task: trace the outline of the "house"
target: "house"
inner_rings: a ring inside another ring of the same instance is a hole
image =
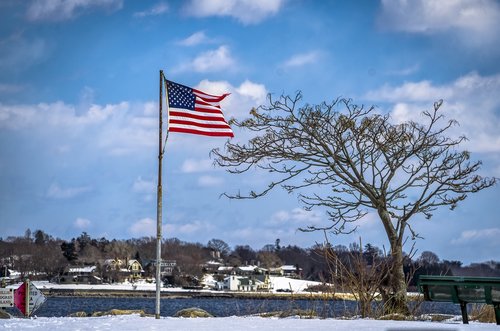
[[[4,285],[13,283],[17,282],[21,280],[21,273],[18,271],[13,270],[7,267],[8,266],[3,266],[0,270],[0,286],[4,286]]]
[[[244,276],[231,275],[226,277],[225,277],[223,281],[217,284],[217,289],[221,290],[250,292],[253,291],[270,291],[270,283],[268,275],[256,275],[248,277]]]
[[[284,265],[280,267],[282,268],[283,276],[293,278],[301,278],[302,270],[298,265]]]
[[[128,260],[127,265],[127,271],[129,275],[129,279],[133,281],[134,280],[140,279],[144,273],[142,266],[138,260],[132,259],[133,260]]]
[[[174,278],[181,273],[181,271],[177,264],[176,260],[162,260],[160,264],[160,276],[165,285],[171,286],[174,282]],[[156,271],[156,262],[158,262],[154,259],[146,260],[142,259],[143,263],[144,275],[146,278],[151,277],[155,277]]]
[[[272,275],[287,277],[300,279],[302,274],[302,268],[301,268],[297,265],[283,265],[277,268],[271,268],[268,272]]]
[[[97,276],[97,266],[87,266],[81,267],[73,266],[69,266],[65,268],[64,272],[60,275],[58,279],[58,283],[65,284],[98,284],[102,283],[102,279]]]
[[[105,260],[103,264],[105,273],[106,273],[108,281],[113,282],[120,282],[125,280],[134,281],[142,278],[145,272],[141,265],[139,261],[134,259],[124,260],[116,258],[114,259],[109,259]]]
[[[118,271],[122,269],[124,264],[123,260],[116,258],[114,259],[106,259],[103,264],[105,270],[108,271]]]
[[[217,269],[217,274],[222,275],[228,275],[233,273],[234,267],[226,266],[219,266]]]
[[[250,275],[265,274],[268,270],[257,266],[251,265],[247,265],[249,266],[241,266],[236,268],[236,274],[241,275]]]
[[[220,262],[212,260],[210,260],[203,265],[202,268],[205,273],[214,273],[218,272],[218,269],[224,265]]]

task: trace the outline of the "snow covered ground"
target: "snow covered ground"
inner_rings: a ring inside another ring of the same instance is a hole
[[[404,321],[386,321],[366,319],[347,320],[343,319],[315,319],[285,318],[267,318],[251,316],[245,317],[188,318],[163,317],[159,319],[152,317],[141,317],[137,315],[123,315],[121,316],[87,317],[42,317],[26,319],[20,318],[14,318],[0,321],[0,330],[30,331],[35,330],[65,331],[70,330],[117,330],[121,331],[154,330],[177,330],[215,331],[226,330],[237,331],[241,330],[278,331],[284,330],[313,331],[377,331],[381,330],[386,331],[406,330],[411,331],[424,331],[443,330],[454,331],[497,330],[497,326],[493,324],[472,322],[468,325],[463,325],[460,317],[442,322]],[[110,289],[119,290],[155,290],[155,284],[143,282],[132,284],[128,283],[120,284],[96,285],[65,285],[46,282],[33,282],[39,289],[48,288]],[[274,290],[291,288],[295,294],[304,291],[309,285],[317,283],[287,278],[277,277],[272,279]],[[180,291],[180,288],[162,288],[162,291]]]
[[[154,330],[177,330],[215,331],[226,330],[237,331],[242,330],[277,331],[286,330],[311,331],[359,331],[395,331],[399,330],[416,331],[424,331],[444,330],[453,331],[500,330],[495,324],[472,322],[468,325],[463,325],[460,317],[442,322],[408,321],[386,321],[366,319],[347,320],[343,319],[317,319],[283,318],[267,318],[251,316],[245,317],[187,318],[163,317],[157,320],[153,317],[142,317],[138,315],[123,315],[121,316],[87,317],[42,317],[26,319],[16,318],[0,320],[0,330],[30,331],[35,330],[65,331],[70,330],[117,330],[121,331]],[[155,290],[155,284],[143,282],[132,284],[128,283],[120,284],[96,285],[71,285],[55,284],[47,282],[33,282],[39,289],[58,288],[133,290]],[[291,288],[295,294],[304,291],[308,286],[318,283],[281,277],[272,278],[274,290]],[[162,291],[181,291],[181,288],[162,288]]]
[[[386,321],[363,319],[349,320],[327,319],[308,319],[290,318],[280,319],[276,318],[244,317],[194,318],[180,318],[168,317],[157,319],[153,317],[141,317],[137,315],[125,315],[123,316],[89,317],[75,318],[71,317],[53,318],[41,318],[24,319],[18,318],[6,320],[0,320],[0,330],[30,331],[37,330],[63,331],[72,330],[109,330],[130,331],[145,330],[206,331],[219,331],[223,330],[240,331],[249,331],[253,330],[264,331],[296,330],[301,331],[377,331],[381,330],[386,331],[425,331],[443,330],[456,331],[498,330],[497,326],[493,324],[471,322],[469,325],[462,325],[461,321],[447,322],[420,322],[398,321]]]

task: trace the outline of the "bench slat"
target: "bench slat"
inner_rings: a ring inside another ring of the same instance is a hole
[[[500,326],[500,278],[494,277],[474,277],[452,276],[443,276],[421,275],[417,284],[419,291],[423,293],[425,300],[429,301],[446,302],[452,302],[460,305],[464,324],[468,324],[468,319],[466,309],[466,303],[484,303],[494,305],[496,323]]]

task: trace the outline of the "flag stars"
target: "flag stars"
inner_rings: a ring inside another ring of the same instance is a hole
[[[177,108],[182,108],[187,109],[194,110],[195,106],[195,100],[196,98],[191,88],[175,83],[167,81],[168,94],[170,106]]]

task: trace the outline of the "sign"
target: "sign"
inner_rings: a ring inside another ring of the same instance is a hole
[[[26,282],[25,282],[21,284],[19,288],[14,291],[14,303],[16,307],[20,310],[23,315],[26,315]]]
[[[33,284],[28,282],[24,282],[19,288],[14,291],[14,305],[20,310],[22,314],[26,316],[30,316],[34,312],[46,301],[46,298],[41,291],[37,288]],[[28,315],[26,308],[26,297],[27,287],[29,290]]]
[[[164,261],[160,261],[160,266],[163,267],[175,267],[176,265],[176,261],[166,260]],[[157,264],[156,262],[155,265]]]
[[[46,300],[46,298],[41,291],[37,288],[31,283],[29,287],[30,292],[29,297],[29,309],[30,315],[40,307]]]
[[[10,288],[0,288],[0,308],[13,307],[14,305],[14,289]]]
[[[165,276],[172,276],[174,269],[174,268],[177,264],[176,265],[176,260],[164,260],[160,261],[161,274]],[[154,264],[157,265],[157,263]]]

